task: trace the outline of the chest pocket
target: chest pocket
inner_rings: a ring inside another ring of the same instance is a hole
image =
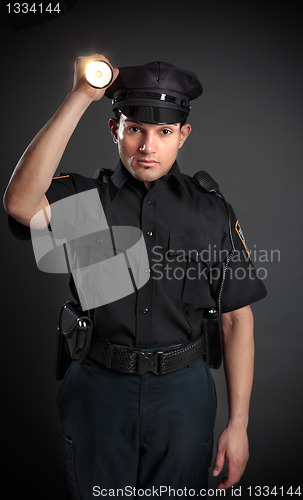
[[[193,232],[179,233],[171,230],[168,240],[168,247],[164,257],[163,285],[166,292],[172,299],[185,303],[199,305],[202,307],[208,307],[215,306],[215,301],[213,295],[214,284],[219,273],[220,269],[216,267],[216,256],[217,246],[214,241],[212,235],[203,233]]]

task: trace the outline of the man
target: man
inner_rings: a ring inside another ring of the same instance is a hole
[[[190,177],[180,173],[176,160],[178,152],[190,135],[191,127],[187,120],[191,100],[202,94],[202,87],[195,74],[162,62],[152,63],[142,66],[113,69],[113,82],[106,90],[92,88],[85,79],[85,65],[92,59],[107,60],[101,53],[88,57],[81,57],[76,60],[74,86],[60,108],[34,139],[21,158],[8,185],[4,200],[7,212],[20,223],[28,227],[34,215],[43,209],[52,224],[52,204],[67,197],[97,187],[109,226],[132,226],[142,229],[150,264],[149,281],[134,293],[91,310],[94,326],[92,346],[83,364],[72,363],[66,374],[58,395],[58,407],[62,425],[64,460],[68,495],[72,500],[110,495],[110,489],[141,488],[147,496],[153,495],[169,496],[168,489],[207,489],[209,468],[212,459],[213,437],[216,409],[216,396],[213,380],[200,351],[204,317],[208,310],[217,306],[219,280],[212,271],[224,268],[220,251],[230,252],[232,239],[241,259],[231,259],[223,290],[220,294],[222,313],[222,338],[229,407],[228,425],[219,437],[213,471],[214,476],[220,475],[226,459],[228,466],[228,476],[221,479],[217,488],[227,488],[240,480],[248,460],[247,429],[254,360],[253,317],[249,304],[264,297],[266,293],[246,253],[244,237],[234,214],[219,197],[200,189]],[[114,171],[99,170],[91,178],[69,173],[53,177],[69,140],[82,115],[91,103],[102,98],[104,94],[112,100],[115,117],[109,120],[109,127],[121,159]],[[169,369],[157,368],[166,356],[171,364]],[[137,360],[130,369],[128,358]],[[120,370],[120,359],[128,366]],[[239,268],[246,273],[237,279]]]

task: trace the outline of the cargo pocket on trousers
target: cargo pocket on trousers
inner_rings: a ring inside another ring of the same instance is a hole
[[[69,497],[75,500],[81,500],[77,479],[75,464],[74,459],[74,445],[72,439],[68,438],[62,431],[61,433],[61,437],[63,457],[64,471],[64,479],[67,492]]]

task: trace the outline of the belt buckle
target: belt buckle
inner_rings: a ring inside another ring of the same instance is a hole
[[[147,372],[151,372],[155,374],[159,374],[159,354],[162,354],[162,351],[151,352],[147,352],[139,351],[138,354],[138,359],[137,366],[138,374],[143,374]]]

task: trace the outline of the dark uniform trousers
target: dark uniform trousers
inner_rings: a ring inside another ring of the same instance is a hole
[[[119,373],[88,361],[83,364],[72,363],[61,385],[58,395],[58,408],[61,421],[66,486],[69,500],[86,500],[98,497],[157,498],[169,498],[186,494],[186,490],[195,490],[197,495],[201,489],[207,490],[208,480],[208,470],[212,460],[214,423],[216,414],[216,394],[214,382],[209,369],[202,359],[172,374],[158,375],[149,372],[142,375],[128,375]]]

